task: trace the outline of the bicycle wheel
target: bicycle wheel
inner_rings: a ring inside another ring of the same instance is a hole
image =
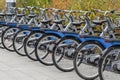
[[[1,40],[3,32],[9,27],[7,26],[0,26],[0,48],[4,49],[3,45],[2,44],[2,40]]]
[[[13,42],[13,47],[17,54],[21,55],[22,56],[26,56],[26,54],[24,50],[24,42],[25,38],[29,35],[31,31],[29,30],[21,30],[17,33],[16,34],[14,37]]]
[[[77,47],[80,42],[78,39],[70,37],[65,37],[61,39],[56,45],[53,50],[54,51],[52,57],[54,64],[58,69],[62,71],[67,72],[74,70],[73,62],[74,54],[75,51]]]
[[[3,44],[4,48],[10,51],[14,51],[13,44],[13,40],[14,36],[19,30],[19,28],[8,28],[3,32],[1,40],[2,42],[2,46]]]
[[[98,66],[99,60],[102,54],[102,52],[104,49],[104,48],[100,43],[93,41],[88,41],[90,42],[85,42],[83,43],[77,48],[74,60],[74,64],[75,70],[78,75],[79,76],[84,79],[87,80],[93,80],[97,78],[98,76]]]
[[[53,65],[52,56],[53,51],[53,47],[55,46],[57,39],[58,41],[60,37],[56,35],[48,34],[43,36],[38,40],[39,41],[35,44],[37,44],[35,49],[35,53],[38,60],[40,62],[45,65]]]
[[[108,50],[104,52],[104,54],[100,60],[99,66],[99,70],[100,80],[119,80],[120,78],[120,46],[114,46],[116,47],[111,47],[107,49]]]
[[[39,38],[42,37],[43,33],[39,32],[31,32],[31,33],[25,40],[24,48],[25,52],[29,59],[36,61],[37,61],[37,59],[35,55],[35,46],[36,40],[37,42]]]

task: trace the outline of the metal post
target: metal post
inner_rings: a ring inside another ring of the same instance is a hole
[[[11,10],[10,8],[12,7],[16,7],[16,0],[6,0],[6,13],[11,13],[10,9]],[[7,15],[6,20],[7,22],[11,20],[12,17],[8,16]]]
[[[10,12],[10,7],[16,7],[16,0],[6,0],[6,8],[8,9],[6,9],[9,14]]]

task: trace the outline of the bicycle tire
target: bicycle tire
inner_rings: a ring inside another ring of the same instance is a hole
[[[25,39],[25,45],[24,45],[24,49],[27,56],[30,59],[34,61],[38,61],[35,55],[35,45],[38,40],[38,39],[35,40],[35,42],[33,42],[34,43],[34,47],[31,47],[34,48],[34,50],[32,51],[32,55],[31,54],[27,48],[28,41],[33,36],[37,34],[41,34],[42,35],[43,33],[40,32],[31,32],[30,35]],[[31,56],[34,55],[34,56]],[[40,38],[40,37],[39,37]],[[32,42],[31,43],[32,43]]]
[[[11,41],[11,45],[7,47],[7,46],[4,41],[5,41],[4,38],[5,34],[6,36],[7,31],[12,30],[10,29],[14,29],[19,30],[19,28],[7,28],[3,33],[1,39],[3,47],[9,51],[14,52],[13,45],[13,40]],[[18,32],[14,33],[13,38],[14,36],[14,35]],[[12,49],[11,49],[8,47],[12,47]]]
[[[103,72],[103,68],[102,70],[104,62],[109,54],[110,54],[111,51],[116,49],[120,49],[120,47],[118,46],[113,46],[111,47],[110,47],[104,51],[104,53],[101,58],[99,64],[99,69],[98,67],[99,75],[100,80],[105,80],[102,73]]]
[[[35,54],[39,62],[45,65],[49,66],[53,65],[53,61],[51,61],[52,59],[52,55],[51,58],[50,63],[48,62],[46,62],[39,57],[38,46],[39,48],[40,42],[40,41],[46,37],[52,36],[59,39],[60,37],[57,35],[49,34],[45,35],[47,34],[44,35],[40,38],[39,39],[36,44],[35,50]],[[47,57],[49,55],[44,56]],[[46,53],[49,54],[49,53],[50,52]],[[44,54],[45,54],[45,53],[44,52]]]
[[[92,76],[89,76],[89,77],[80,73],[80,69],[79,71],[77,65],[78,67],[77,62],[77,60],[76,60],[79,52],[83,47],[90,44],[94,44],[100,47],[102,51],[103,50],[105,49],[103,45],[98,42],[94,41],[88,41],[86,42],[85,42],[80,45],[79,46],[76,51],[75,57],[74,60],[74,67],[76,72],[78,76],[86,80],[93,80],[97,78],[98,76],[97,72],[96,75]],[[80,63],[79,66],[81,63],[80,61]],[[82,59],[82,58],[81,57],[81,59]],[[89,70],[89,72],[90,72],[90,71]]]
[[[52,55],[52,58],[53,62],[57,69],[58,69],[64,72],[69,72],[74,70],[74,67],[70,68],[71,69],[66,69],[60,66],[59,65],[55,59],[56,49],[59,44],[65,40],[72,40],[78,43],[78,45],[81,41],[75,38],[71,37],[65,37],[61,39],[56,45],[53,50],[54,51]],[[72,63],[73,65],[73,60]]]
[[[24,41],[25,39],[29,34],[25,34],[25,36],[21,36],[22,39],[20,43],[18,40],[17,44],[21,46],[19,47],[16,46],[17,37],[19,40],[19,36],[18,38],[19,34],[23,33],[24,35],[24,32],[29,32],[30,33],[32,31],[30,30],[20,30],[19,32],[15,34],[13,41],[13,47],[15,51],[18,55],[25,56],[26,56],[26,54],[24,50]],[[22,51],[19,50],[23,49],[22,50]]]

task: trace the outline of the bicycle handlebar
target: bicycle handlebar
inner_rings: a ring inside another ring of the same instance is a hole
[[[91,12],[89,11],[75,10],[65,10],[62,12],[69,13],[84,13],[84,16],[87,16],[91,14]]]
[[[32,6],[26,6],[25,8],[29,10],[32,10],[38,8],[36,6],[30,7]]]
[[[63,12],[63,10],[59,9],[51,8],[50,10],[54,11],[55,12]]]
[[[115,13],[116,10],[112,9],[114,10],[107,11],[103,11],[99,9],[94,9],[95,12],[99,12],[104,13],[104,17],[105,16],[108,14],[113,13],[111,14]]]
[[[10,7],[10,9],[15,10],[18,8],[16,7]]]
[[[63,10],[63,12],[68,13],[77,13],[81,11],[76,10]]]
[[[27,9],[25,8],[18,8],[17,10],[21,11],[25,11]]]
[[[116,13],[117,16],[120,16],[120,13]]]

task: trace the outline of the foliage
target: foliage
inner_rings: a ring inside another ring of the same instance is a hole
[[[3,9],[5,9],[5,0],[0,0],[0,10]]]
[[[24,6],[33,6],[48,7],[52,7],[62,9],[79,9],[86,10],[99,9],[106,10],[115,9],[120,10],[120,6],[119,3],[120,5],[120,0],[17,0],[17,6],[21,7]],[[0,8],[5,8],[5,0],[0,0],[0,5],[1,3]]]

